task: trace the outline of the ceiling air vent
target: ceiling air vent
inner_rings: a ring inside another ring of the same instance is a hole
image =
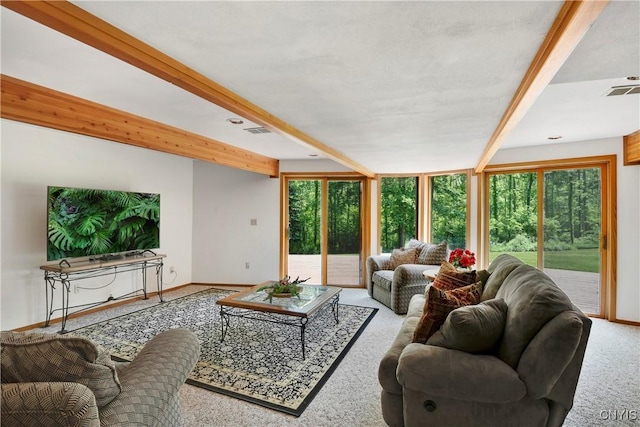
[[[617,96],[621,95],[640,94],[640,85],[629,85],[627,86],[615,86],[610,89],[606,95],[607,96]]]
[[[270,133],[272,132],[268,129],[264,127],[255,127],[253,128],[245,128],[244,130],[253,134],[259,134]]]

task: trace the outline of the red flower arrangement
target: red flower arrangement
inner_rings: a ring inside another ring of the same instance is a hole
[[[476,262],[475,254],[469,250],[464,250],[460,248],[455,248],[450,254],[448,262],[456,267],[471,268]]]

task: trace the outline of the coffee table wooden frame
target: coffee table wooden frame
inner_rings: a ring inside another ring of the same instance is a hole
[[[302,355],[304,360],[306,356],[305,349],[305,331],[308,321],[319,311],[325,308],[331,307],[336,324],[339,323],[339,314],[338,305],[341,288],[310,285],[300,285],[304,288],[308,287],[321,288],[326,291],[301,308],[291,308],[273,304],[268,299],[260,302],[241,300],[244,296],[254,293],[265,284],[261,284],[228,296],[215,302],[220,306],[221,326],[222,331],[221,342],[223,342],[230,326],[230,317],[237,317],[286,325],[300,328]]]

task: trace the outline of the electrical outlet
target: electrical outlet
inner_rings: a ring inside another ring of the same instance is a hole
[[[78,285],[74,285],[74,293],[76,294],[80,292],[80,287],[79,289]]]
[[[175,273],[175,269],[174,266],[170,266],[169,271],[171,274]]]
[[[245,263],[245,268],[248,269],[250,269],[250,263],[248,262]]]

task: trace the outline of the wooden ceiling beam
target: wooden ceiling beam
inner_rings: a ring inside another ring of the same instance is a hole
[[[94,137],[205,161],[275,177],[279,175],[279,161],[199,135],[67,94],[20,80],[6,75],[1,75],[1,102],[0,117],[8,119]]]
[[[82,9],[67,1],[2,0],[1,5],[11,10],[126,62],[251,121],[259,124],[297,143],[321,152],[333,160],[368,177],[375,176],[373,172],[334,149],[299,130],[275,116],[174,59]]]
[[[475,173],[481,173],[509,135],[525,115],[561,67],[608,4],[609,0],[595,0],[573,1],[567,0],[563,5],[510,103],[485,148],[475,168]]]

